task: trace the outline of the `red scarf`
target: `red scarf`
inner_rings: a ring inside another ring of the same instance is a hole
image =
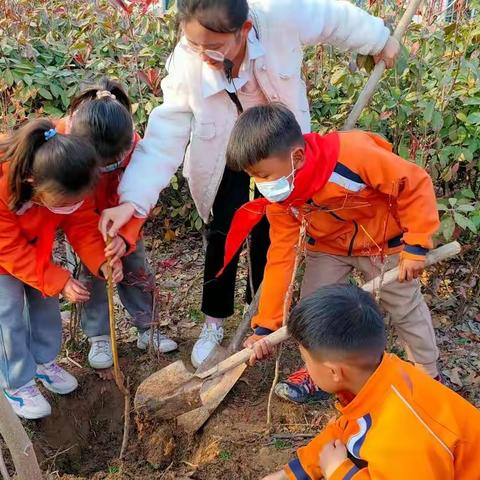
[[[305,162],[302,168],[295,173],[294,189],[287,199],[278,203],[286,209],[290,207],[298,207],[304,204],[318,191],[326,184],[332,173],[338,160],[339,150],[339,136],[335,131],[324,136],[315,133],[305,134]],[[243,205],[237,210],[233,218],[226,240],[224,259],[224,265],[216,277],[220,276],[241,247],[252,230],[260,221],[266,213],[266,207],[272,203],[265,198],[258,198]]]

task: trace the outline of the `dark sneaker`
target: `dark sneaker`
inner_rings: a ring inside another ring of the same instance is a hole
[[[277,384],[275,388],[276,395],[285,400],[300,404],[312,402],[317,402],[326,400],[330,398],[330,394],[322,390],[315,385],[306,368],[300,370],[293,373],[285,380]]]

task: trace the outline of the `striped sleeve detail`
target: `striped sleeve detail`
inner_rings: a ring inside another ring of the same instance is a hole
[[[366,185],[360,176],[341,163],[337,163],[334,170],[330,176],[329,181],[338,185],[346,189],[354,192],[358,192],[366,188]]]
[[[256,335],[265,336],[270,334],[274,331],[265,327],[256,327],[254,330],[254,334]]]
[[[301,464],[298,458],[296,458],[288,463],[288,467],[293,475],[294,480],[311,480],[311,477],[306,473]]]
[[[345,460],[333,473],[328,480],[350,480],[360,471],[358,467],[349,459],[345,459]]]
[[[346,474],[343,478],[343,480],[351,480],[355,474],[359,472],[359,469],[354,465]]]
[[[411,245],[405,244],[404,251],[414,255],[425,255],[428,253],[429,249],[422,247],[418,245]]]
[[[351,436],[348,440],[346,446],[348,450],[355,458],[360,459],[360,450],[364,443],[367,435],[372,425],[372,417],[368,414],[356,420],[359,428],[358,432]]]

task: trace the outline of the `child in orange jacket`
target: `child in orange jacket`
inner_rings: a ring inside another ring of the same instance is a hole
[[[383,318],[378,306],[369,294],[353,285],[335,284],[321,288],[299,302],[292,312],[287,324],[288,331],[299,344],[300,351],[312,378],[323,390],[337,394],[340,417],[329,423],[323,431],[308,444],[297,451],[297,456],[282,470],[267,476],[262,480],[315,480],[323,478],[330,480],[358,480],[377,479],[400,480],[467,480],[480,479],[480,463],[478,459],[478,446],[480,442],[480,412],[460,396],[410,364],[391,354],[384,353],[386,338]]]
[[[266,213],[270,223],[270,246],[268,254],[258,313],[253,320],[254,335],[246,341],[249,345],[282,325],[284,299],[291,279],[301,225],[305,224],[307,235],[307,258],[302,290],[303,297],[323,285],[346,281],[353,267],[362,272],[367,281],[400,263],[400,273],[398,281],[381,289],[380,303],[390,315],[398,335],[405,345],[409,359],[433,377],[438,375],[436,364],[438,353],[429,310],[423,298],[417,278],[424,268],[426,252],[432,247],[432,236],[439,226],[435,195],[430,177],[424,170],[392,153],[390,144],[374,134],[360,131],[334,132],[324,136],[315,133],[303,135],[293,114],[283,105],[271,104],[250,109],[240,117],[233,131],[227,151],[227,162],[230,168],[245,171],[254,178],[257,187],[265,198],[249,202],[238,210],[227,239],[226,262],[237,251],[252,226]],[[304,369],[277,385],[276,392],[281,397],[297,402],[324,398],[325,394],[316,388]]]
[[[58,128],[89,139],[94,145],[101,160],[101,175],[94,194],[96,208],[99,214],[105,209],[117,206],[119,202],[118,186],[136,145],[140,138],[134,130],[130,101],[124,89],[119,83],[103,78],[96,84],[88,87],[72,100],[68,116],[58,123]],[[122,257],[124,280],[117,285],[119,296],[138,330],[137,347],[146,350],[152,336],[152,344],[157,351],[164,353],[177,349],[177,343],[158,332],[153,336],[150,330],[152,319],[153,297],[155,278],[147,261],[141,231],[147,216],[131,219],[119,232],[120,237],[124,239],[121,249],[116,253]],[[114,363],[110,344],[108,304],[104,280],[93,277],[83,265],[80,278],[91,286],[91,295],[89,301],[82,306],[81,325],[91,344],[88,357],[90,365],[94,368],[108,368]]]
[[[106,256],[119,248],[117,238],[107,250],[103,240],[96,227],[99,219],[88,197],[98,177],[97,155],[93,146],[81,138],[59,134],[49,120],[33,120],[0,142],[0,385],[14,410],[19,416],[32,419],[50,415],[51,407],[36,386],[35,380],[40,380],[49,391],[61,394],[71,393],[77,386],[76,379],[54,362],[61,348],[62,328],[58,296],[62,294],[70,302],[83,302],[88,300],[90,294],[85,284],[72,278],[69,271],[52,262],[52,249],[57,228],[62,228],[71,244],[94,275],[106,274]],[[122,280],[121,264],[113,254],[114,281]]]

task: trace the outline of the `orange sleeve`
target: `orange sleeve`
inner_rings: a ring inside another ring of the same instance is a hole
[[[271,243],[267,255],[267,263],[265,269],[259,306],[258,313],[252,320],[252,328],[257,329],[256,333],[263,335],[280,328],[283,321],[284,300],[290,283],[295,260],[300,224],[291,213],[278,205],[273,204],[267,207],[267,217],[270,223],[270,239]]]
[[[465,424],[465,430],[468,430],[468,433],[458,440],[454,450],[454,469],[455,473],[454,477],[460,479],[480,479],[480,462],[478,456],[480,441],[480,415],[478,410],[472,405],[468,405],[468,409],[471,410],[470,415],[466,412],[466,417],[470,420],[469,425]]]
[[[8,207],[5,203],[0,202],[0,264],[9,274],[26,284],[38,290],[41,288],[37,272],[37,252],[36,247],[29,243],[22,233],[15,214]],[[71,275],[67,270],[50,261],[44,273],[43,288],[44,293],[48,296],[56,296],[61,292]]]
[[[132,253],[136,248],[136,243],[141,235],[141,231],[148,217],[132,217],[132,219],[119,230],[119,235],[124,239],[128,246],[127,251],[125,255]]]
[[[98,229],[99,216],[95,213],[93,199],[89,198],[84,203],[76,212],[66,216],[61,225],[64,230],[69,242],[82,261],[91,273],[97,276],[101,276],[99,270],[102,265],[107,261],[104,252],[105,244],[101,235]]]
[[[284,470],[290,480],[302,480],[306,479],[317,480],[323,479],[323,475],[319,465],[319,455],[325,445],[341,436],[340,426],[339,425],[340,419],[337,419],[336,421],[327,425],[323,431],[305,446],[297,449],[297,457],[288,463],[284,468]]]
[[[390,144],[380,137],[374,134],[366,132],[350,132],[361,160],[356,164],[359,170],[358,174],[369,185],[379,191],[396,199],[398,218],[404,231],[403,240],[405,244],[404,255],[415,257],[425,255],[428,249],[433,247],[432,237],[440,225],[435,194],[431,179],[426,171],[412,162],[405,160],[392,152]],[[361,133],[362,137],[358,137],[358,133]],[[345,137],[348,142],[349,137]]]

